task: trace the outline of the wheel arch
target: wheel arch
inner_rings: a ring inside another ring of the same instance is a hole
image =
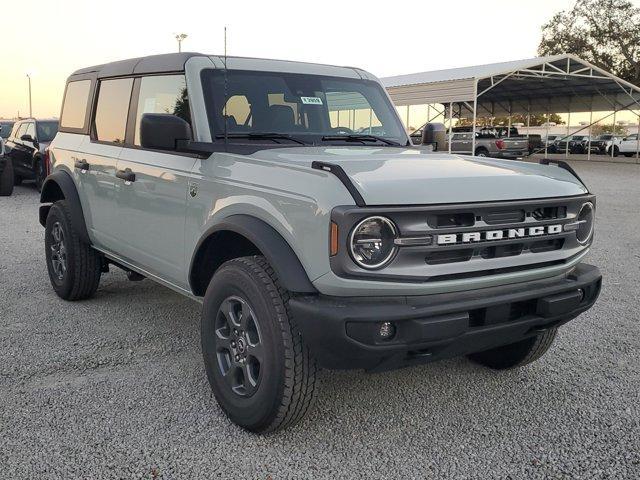
[[[189,285],[194,295],[203,296],[214,273],[224,262],[241,256],[256,255],[263,255],[275,271],[283,287],[289,291],[301,293],[317,293],[310,281],[299,259],[287,241],[271,226],[262,220],[250,215],[236,214],[225,218],[224,221],[211,227],[204,232],[197,244],[189,266]]]
[[[91,243],[87,230],[83,212],[76,186],[70,174],[63,170],[58,170],[47,177],[42,187],[40,199],[40,203],[45,204],[40,206],[39,213],[39,220],[41,225],[45,227],[47,217],[52,204],[57,201],[65,199],[68,203],[73,223],[82,241],[88,244]]]

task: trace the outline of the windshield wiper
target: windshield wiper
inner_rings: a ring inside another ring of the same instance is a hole
[[[220,138],[243,139],[262,139],[273,140],[277,142],[278,139],[285,139],[302,145],[306,145],[307,143],[288,134],[283,133],[269,132],[248,132],[246,133],[228,133],[225,137],[225,134],[219,134],[215,135],[215,138],[220,139]]]
[[[332,141],[339,140],[350,141],[373,142],[377,141],[382,142],[388,145],[399,146],[403,146],[399,143],[379,136],[368,134],[353,134],[341,135],[338,134],[334,135],[326,135],[322,137],[322,141]]]

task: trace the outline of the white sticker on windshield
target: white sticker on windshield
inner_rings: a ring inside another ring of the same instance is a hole
[[[322,105],[322,99],[319,97],[307,97],[301,96],[303,97],[300,97],[303,104],[316,105]]]

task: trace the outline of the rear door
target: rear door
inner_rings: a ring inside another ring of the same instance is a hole
[[[177,115],[191,124],[190,113],[184,74],[172,74],[141,77],[136,79],[133,94],[126,147],[122,150],[117,166],[119,172],[132,174],[131,181],[116,180],[118,193],[119,217],[123,227],[119,252],[135,265],[180,287],[187,286],[184,251],[186,208],[191,172],[196,160],[193,156],[166,151],[154,151],[142,148],[140,140],[140,121],[143,113],[160,113]]]
[[[471,154],[471,134],[458,132],[459,133],[453,133],[452,137],[452,141],[451,148],[452,153],[462,153]]]
[[[124,144],[128,111],[133,83],[133,78],[103,79],[98,84],[97,98],[90,136],[85,138],[72,160],[84,196],[83,204],[89,207],[84,211],[89,232],[98,247],[113,252],[118,252],[119,241],[125,229],[132,227],[120,221],[118,217],[118,207],[116,197],[116,165]]]

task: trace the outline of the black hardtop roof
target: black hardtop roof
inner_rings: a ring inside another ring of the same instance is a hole
[[[74,72],[71,76],[89,74],[96,74],[98,78],[150,73],[172,72],[184,70],[185,63],[190,58],[196,56],[207,56],[203,54],[192,52],[161,54],[122,60],[80,69]]]
[[[184,71],[186,62],[193,57],[201,57],[208,58],[223,65],[223,57],[216,55],[210,55],[194,52],[161,54],[122,60],[80,69],[72,73],[69,80],[91,77],[101,78],[127,76],[139,74],[151,74]],[[229,56],[229,61],[238,60],[245,60],[255,61],[260,64],[267,62],[282,66],[304,64],[324,69],[335,69],[343,72],[350,71],[361,78],[367,78],[371,75],[358,68],[296,61],[280,60],[260,58]]]

